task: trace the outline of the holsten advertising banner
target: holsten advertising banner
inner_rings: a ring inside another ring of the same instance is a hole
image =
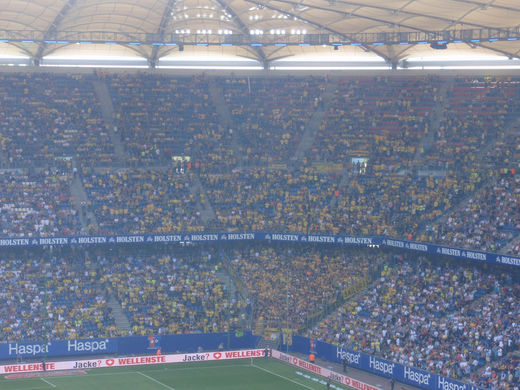
[[[452,379],[443,377],[439,375],[410,367],[363,353],[335,346],[327,343],[314,341],[315,351],[319,358],[333,362],[340,363],[345,359],[348,366],[360,369],[388,378],[395,378],[396,381],[416,386],[424,389],[433,390],[482,390],[478,387],[474,386]],[[310,339],[300,336],[293,336],[293,345],[289,348],[293,351],[303,353],[308,353],[310,346]]]
[[[252,241],[275,241],[299,243],[316,243],[334,245],[358,245],[372,247],[384,247],[447,256],[481,262],[520,266],[520,257],[509,256],[493,253],[456,248],[431,244],[396,239],[388,237],[366,236],[350,236],[313,234],[275,233],[256,232],[252,233],[191,233],[145,235],[80,236],[58,237],[16,238],[0,238],[0,247],[41,246],[66,245],[83,245],[168,243]]]

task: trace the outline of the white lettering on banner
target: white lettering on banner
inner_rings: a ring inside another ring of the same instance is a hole
[[[65,361],[47,363],[45,368],[49,371],[54,370],[68,370],[76,368],[98,368],[127,366],[172,363],[177,363],[189,361],[209,361],[226,360],[246,358],[257,358],[264,357],[264,349],[252,349],[250,350],[245,350],[218,352],[199,354],[198,353],[188,354],[156,355],[148,356],[126,357],[103,359],[94,360],[94,359],[85,360]],[[0,375],[6,373],[19,372],[42,371],[42,363],[37,364],[21,364],[0,366]],[[28,345],[13,345],[13,353],[15,348],[19,350],[23,347],[26,351],[30,350]],[[83,344],[83,348],[89,348],[93,351],[95,347],[92,343],[89,347]],[[34,344],[30,349],[32,352],[36,347]],[[46,346],[37,345],[43,350]]]
[[[505,264],[514,265],[520,266],[520,258],[511,257],[505,256],[498,256],[497,258],[497,262]]]
[[[482,261],[486,261],[487,259],[486,255],[483,253],[468,251],[466,251],[464,255],[464,257],[471,259]]]
[[[60,237],[57,237],[53,238],[39,238],[39,244],[42,245],[64,245],[68,244],[68,238]]]
[[[276,350],[272,350],[272,357],[279,360],[304,369],[315,374],[328,378],[342,384],[349,386],[358,390],[379,390],[379,388],[371,385],[337,373],[329,369],[317,366],[295,357],[288,355]]]
[[[116,242],[119,243],[141,243],[145,241],[145,237],[143,236],[117,236],[116,238]]]
[[[88,341],[68,340],[67,348],[69,352],[73,351],[74,352],[81,352],[86,351],[90,352],[101,351],[107,351],[107,345],[109,341],[108,339],[105,340],[98,341],[92,340],[94,341]]]
[[[93,244],[106,243],[107,241],[107,237],[101,237],[103,236],[95,237],[87,236],[89,237],[78,237],[77,239],[77,243],[80,244]]]
[[[153,242],[178,242],[182,241],[182,236],[180,235],[161,235],[159,236],[154,236],[153,240],[155,241]]]
[[[405,247],[404,242],[395,240],[387,239],[386,241],[386,245],[394,247],[403,248]]]
[[[409,249],[420,251],[427,252],[428,249],[426,245],[422,244],[414,243],[409,243]]]
[[[384,374],[391,375],[393,375],[393,370],[395,366],[395,363],[388,363],[384,361],[381,361],[371,356],[369,358],[369,367]]]
[[[361,354],[359,353],[353,353],[346,351],[345,351],[341,348],[337,348],[337,358],[338,358],[343,361],[344,359],[350,364],[355,364],[359,365],[360,364],[360,360]]]
[[[438,379],[438,384],[437,389],[448,390],[466,390],[466,385],[464,384],[460,384],[454,383],[445,379],[445,378],[439,376]]]
[[[309,235],[308,238],[308,242],[328,243],[335,243],[335,238],[331,236],[323,236]]]
[[[421,385],[429,385],[430,377],[431,379],[431,374],[422,373],[422,372],[411,369],[410,367],[404,366],[404,375],[405,379],[407,379]]]
[[[457,249],[451,248],[447,248],[441,247],[441,254],[446,255],[452,256],[456,256],[460,257],[461,255],[461,251]]]
[[[218,239],[218,234],[192,234],[191,236],[191,240],[194,241],[217,241]]]
[[[254,234],[252,233],[228,233],[227,235],[227,239],[230,240],[253,240],[254,238]]]
[[[29,245],[29,239],[0,239],[0,246],[14,246]]]
[[[290,234],[272,234],[270,239],[280,241],[298,241],[298,235]]]
[[[19,345],[18,343],[8,343],[8,354],[13,356],[24,355],[32,355],[34,356],[38,354],[44,353],[48,353],[48,344],[23,344]]]
[[[364,244],[369,245],[373,244],[373,242],[372,238],[362,237],[347,237],[349,236],[345,237],[344,238],[342,241],[347,244]]]

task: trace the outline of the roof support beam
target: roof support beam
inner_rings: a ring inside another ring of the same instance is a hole
[[[162,42],[164,39],[166,29],[171,18],[171,14],[177,1],[178,0],[168,0],[162,15],[160,24],[158,28],[157,33],[161,39],[158,41]],[[154,45],[149,61],[151,66],[155,67],[158,59],[159,47]]]
[[[478,6],[484,10],[490,7],[493,8],[503,10],[510,12],[515,12],[520,13],[520,8],[517,8],[499,5],[498,4],[494,4],[494,0],[489,3],[480,2],[472,0],[451,0],[453,1],[461,3],[470,4],[477,6]]]
[[[511,53],[498,49],[497,48],[488,46],[481,43],[472,43],[473,45],[484,48],[491,51],[502,54],[503,55],[510,58],[520,58],[520,51],[515,53]]]
[[[288,15],[303,21],[310,25],[311,25],[319,29],[327,31],[343,38],[344,39],[354,41],[348,34],[344,34],[337,31],[326,26],[316,23],[312,21],[290,12],[280,9],[269,4],[264,3],[257,1],[249,0],[245,0],[254,4],[261,5],[266,8]],[[360,46],[365,49],[374,53],[382,58],[387,62],[390,62],[390,58],[378,51],[364,44]]]
[[[43,55],[46,45],[45,41],[50,40],[57,31],[58,27],[71,9],[73,8],[77,0],[68,0],[56,16],[44,35],[42,42],[39,43],[37,51],[35,55],[34,54],[34,59],[35,63],[39,63]]]
[[[424,32],[430,32],[428,30],[399,22],[397,23],[387,19],[383,19],[366,16],[354,11],[352,12],[346,12],[332,8],[315,6],[315,5],[288,0],[277,0],[275,1],[295,6],[297,5],[302,6],[306,6],[310,8],[342,15],[345,17],[350,16],[377,22],[385,24],[389,24],[408,28],[412,30]],[[343,4],[369,8],[401,13],[418,17],[425,17],[432,18],[443,21],[450,24],[450,25],[459,22],[456,20],[410,12],[405,10],[397,10],[392,8],[381,6],[372,6],[361,3],[346,1],[342,1]],[[490,28],[490,26],[472,23],[468,23],[464,22],[464,24],[481,28]]]
[[[224,10],[229,14],[230,14],[242,33],[248,36],[249,32],[249,29],[241,19],[237,13],[231,8],[222,0],[215,0],[220,6]],[[254,50],[258,57],[264,68],[268,66],[268,61],[265,53],[262,48],[258,47],[254,47]]]

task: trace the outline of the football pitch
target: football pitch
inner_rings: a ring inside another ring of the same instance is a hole
[[[323,378],[310,374],[293,366],[271,359],[258,358],[209,362],[183,363],[113,368],[89,369],[86,374],[80,375],[50,376],[34,378],[12,379],[0,378],[0,390],[81,390],[85,389],[128,390],[136,389],[151,390],[283,390],[311,390],[326,389],[326,382]],[[331,389],[351,389],[332,382]]]

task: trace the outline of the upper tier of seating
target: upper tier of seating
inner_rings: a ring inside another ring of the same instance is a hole
[[[520,104],[520,81],[511,78],[370,77],[315,78],[311,77],[178,77],[146,73],[82,75],[2,73],[0,89],[0,150],[5,206],[10,216],[3,219],[2,236],[68,235],[86,232],[103,234],[215,230],[281,230],[285,231],[387,235],[485,250],[518,253],[518,245],[507,245],[520,234],[519,223],[517,173],[520,154],[517,129],[512,125]],[[113,104],[116,129],[108,129],[102,120],[100,101],[104,98],[95,94],[94,83],[106,83]],[[75,211],[82,202],[72,200],[70,188],[81,194],[76,178],[81,178],[88,199],[82,212],[89,212],[87,220]],[[295,151],[302,145],[309,145],[301,160],[295,161]],[[326,90],[334,97],[323,99]],[[507,180],[499,172],[508,171]],[[469,198],[472,206],[462,204]]]

